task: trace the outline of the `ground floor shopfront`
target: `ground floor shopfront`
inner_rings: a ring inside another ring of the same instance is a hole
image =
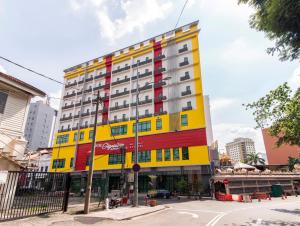
[[[209,165],[195,165],[193,166],[167,167],[151,168],[143,168],[139,173],[139,192],[146,193],[150,190],[155,189],[165,189],[171,192],[177,192],[194,193],[203,192],[207,193],[210,189],[209,180],[211,176]],[[104,191],[109,192],[112,190],[120,190],[123,184],[122,176],[124,177],[127,188],[133,185],[132,176],[132,171],[128,169],[123,172],[122,174],[120,170],[99,171],[95,171],[93,179],[93,184],[92,188],[94,196],[98,196]],[[78,193],[85,188],[87,175],[86,171],[72,172],[72,179],[71,192]],[[184,185],[181,184],[185,181]]]

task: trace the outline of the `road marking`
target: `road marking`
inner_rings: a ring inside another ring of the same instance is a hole
[[[181,211],[183,212],[178,212],[176,213],[183,214],[190,215],[194,218],[199,218],[199,216],[197,214],[188,212],[185,212]]]
[[[274,203],[265,203],[266,205],[259,206],[255,206],[243,208],[237,208],[233,210],[219,214],[206,224],[206,226],[215,226],[221,218],[227,215],[236,211],[246,210],[256,208],[265,208],[269,206],[272,207]],[[274,207],[278,206],[287,205],[298,203],[300,202],[300,201],[294,201],[296,202],[280,203],[282,204],[277,203],[275,203],[279,205],[274,205]],[[255,225],[258,226],[262,226],[260,225]]]
[[[169,208],[172,209],[180,211],[188,211],[197,212],[212,213],[216,213],[221,214],[219,213],[223,213],[225,212],[215,211],[206,210],[198,209],[194,210],[190,209],[174,208]]]

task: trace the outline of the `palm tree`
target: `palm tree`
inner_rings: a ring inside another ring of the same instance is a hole
[[[249,153],[251,154],[247,154],[247,157],[245,162],[248,164],[253,165],[258,165],[258,163],[262,165],[265,165],[265,159],[261,158],[259,154],[255,153]]]

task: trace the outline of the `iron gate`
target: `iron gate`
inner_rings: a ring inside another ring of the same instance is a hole
[[[0,184],[0,222],[3,221],[26,217],[58,211],[65,210],[67,205],[70,182],[70,175],[67,173],[35,172],[23,172],[9,171],[7,174],[6,180]]]

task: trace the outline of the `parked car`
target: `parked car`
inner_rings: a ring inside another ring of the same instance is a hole
[[[169,199],[171,195],[171,194],[168,190],[162,189],[158,189],[160,190],[152,190],[148,191],[147,196],[150,198],[165,198]]]

